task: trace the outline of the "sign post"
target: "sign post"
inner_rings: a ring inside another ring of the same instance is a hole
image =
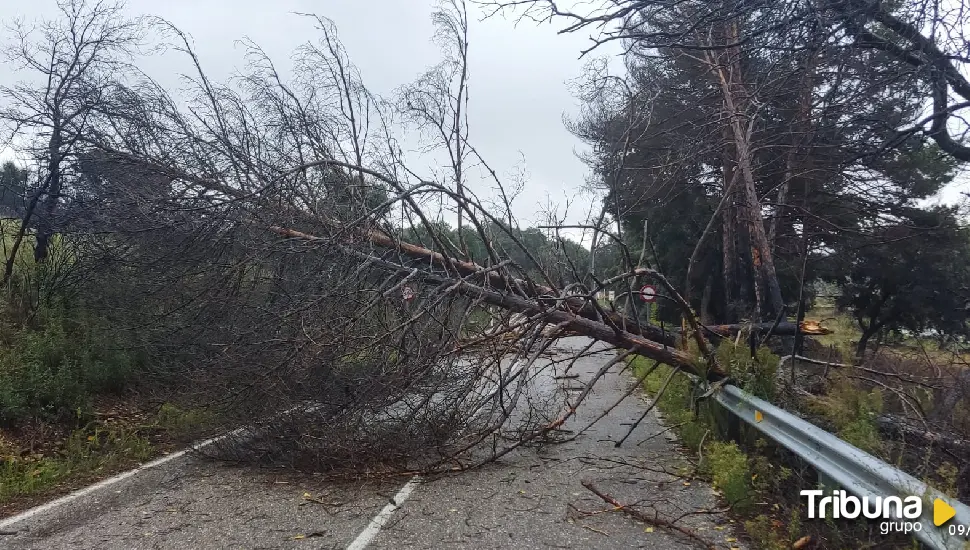
[[[652,304],[657,300],[657,290],[654,285],[646,284],[641,287],[639,292],[640,298],[646,305],[646,311],[647,323],[650,324],[652,317]]]

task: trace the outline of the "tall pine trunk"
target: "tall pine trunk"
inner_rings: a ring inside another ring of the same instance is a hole
[[[757,195],[750,138],[752,126],[747,113],[749,106],[748,94],[744,85],[740,61],[740,47],[736,46],[706,54],[721,89],[725,113],[736,158],[737,168],[741,173],[739,200],[739,222],[744,224],[748,234],[750,250],[745,250],[745,256],[750,255],[750,263],[755,280],[751,282],[755,292],[755,310],[758,317],[774,318],[782,312],[784,304],[761,209],[761,204]],[[733,21],[726,24],[725,40],[729,43],[738,43],[739,34],[737,23]]]

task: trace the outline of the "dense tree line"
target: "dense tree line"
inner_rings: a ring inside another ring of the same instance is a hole
[[[590,250],[573,240],[553,234],[549,231],[533,227],[526,228],[508,227],[497,221],[492,221],[484,226],[485,237],[475,231],[467,229],[460,232],[446,223],[439,224],[435,232],[441,238],[455,245],[453,249],[459,251],[458,257],[483,265],[489,265],[492,261],[489,250],[499,252],[502,258],[509,261],[521,275],[537,280],[551,279],[557,288],[587,280]],[[434,244],[425,228],[412,228],[402,231],[402,239],[434,248]]]
[[[814,8],[803,2],[618,2],[616,10],[597,15],[625,23],[604,39],[622,39],[626,45],[624,74],[610,75],[603,66],[592,65],[584,86],[585,112],[570,125],[593,148],[587,159],[605,196],[603,222],[618,222],[632,247],[642,240],[645,223],[655,248],[652,261],[680,285],[704,318],[724,322],[798,315],[810,303],[813,280],[832,281],[844,291],[839,304],[852,312],[863,331],[860,354],[872,336],[890,331],[935,329],[958,335],[967,331],[965,278],[970,241],[958,210],[921,206],[956,176],[963,149],[937,129],[939,118],[924,118],[931,103],[926,83],[940,82],[929,67],[939,52],[917,44],[904,54],[890,29],[918,43],[926,37],[907,33],[908,25],[943,27],[922,3],[824,3]],[[955,52],[964,44],[958,30],[939,30],[939,40]],[[561,15],[583,29],[592,20],[573,13]],[[667,318],[676,318],[680,312],[668,307]],[[966,62],[959,55],[942,64]],[[536,10],[548,5],[540,1],[530,3]],[[915,289],[933,287],[929,295]]]

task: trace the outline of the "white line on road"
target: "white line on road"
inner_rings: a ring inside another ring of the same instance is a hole
[[[191,451],[197,451],[230,437],[238,436],[245,433],[250,427],[241,427],[219,436],[213,437],[195,444],[186,449],[170,454],[84,488],[78,490],[62,497],[0,521],[0,529],[4,528],[48,511],[52,509],[134,476],[149,469],[157,467],[174,460],[181,458]],[[277,419],[297,411],[303,405],[298,405],[275,415],[272,419]],[[308,414],[322,408],[322,405],[315,405],[304,409]]]
[[[421,481],[420,476],[415,476],[404,485],[390,502],[373,518],[369,524],[345,550],[362,550],[368,546],[370,542],[374,539],[393,514],[407,499],[416,487]]]
[[[182,457],[192,450],[200,450],[226,438],[237,435],[245,430],[238,429],[223,435],[205,440],[186,449],[170,454],[84,488],[80,489],[62,497],[0,521],[0,530],[16,523],[46,512],[57,507],[134,476],[142,472],[159,466]]]

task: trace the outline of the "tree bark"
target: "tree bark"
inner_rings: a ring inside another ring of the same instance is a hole
[[[871,338],[878,333],[882,326],[876,322],[872,322],[868,327],[865,327],[856,348],[856,356],[860,359],[864,358],[865,352],[868,346],[868,344]]]
[[[699,314],[701,323],[705,325],[712,323],[712,317],[710,313],[710,308],[712,295],[713,279],[712,277],[707,277],[705,283],[701,301]]]
[[[722,158],[722,169],[724,181],[724,190],[726,203],[722,216],[722,263],[724,290],[723,294],[725,317],[725,322],[735,322],[739,321],[735,302],[738,297],[738,260],[736,244],[736,185],[731,185],[736,176],[732,155],[729,146],[730,142],[728,129],[725,125],[723,129],[724,135],[724,152]]]
[[[41,206],[41,213],[38,220],[36,239],[34,250],[34,258],[36,262],[43,262],[48,257],[50,240],[53,234],[53,220],[60,197],[62,185],[61,162],[61,136],[59,128],[55,125],[50,142],[48,167],[49,175],[46,193]]]
[[[761,210],[761,204],[757,195],[750,142],[750,124],[747,113],[749,102],[743,80],[740,63],[740,47],[734,46],[715,53],[706,53],[720,86],[742,183],[740,193],[742,209],[751,242],[751,263],[758,276],[754,285],[758,298],[762,296],[761,288],[766,287],[768,308],[764,312],[759,306],[759,313],[774,318],[780,314],[784,305]],[[737,43],[739,36],[737,21],[727,22],[726,40],[730,43]]]
[[[697,358],[690,354],[605,323],[584,317],[568,309],[564,299],[558,308],[552,308],[539,297],[527,297],[515,294],[506,289],[493,289],[470,282],[473,277],[468,276],[461,278],[431,273],[420,270],[415,271],[406,266],[342,246],[343,251],[360,259],[370,265],[392,272],[412,272],[413,280],[435,286],[451,285],[449,290],[507,310],[532,316],[541,316],[547,323],[556,325],[563,330],[583,335],[609,343],[615,346],[680,369],[697,376],[705,377],[711,381],[723,380],[728,376],[715,365],[707,365],[703,370],[698,367]],[[285,228],[271,227],[271,231],[285,237],[311,241],[321,241],[325,239]],[[410,244],[406,249],[414,253],[423,252],[425,256],[438,254]],[[477,275],[487,283],[491,271],[478,271]]]

